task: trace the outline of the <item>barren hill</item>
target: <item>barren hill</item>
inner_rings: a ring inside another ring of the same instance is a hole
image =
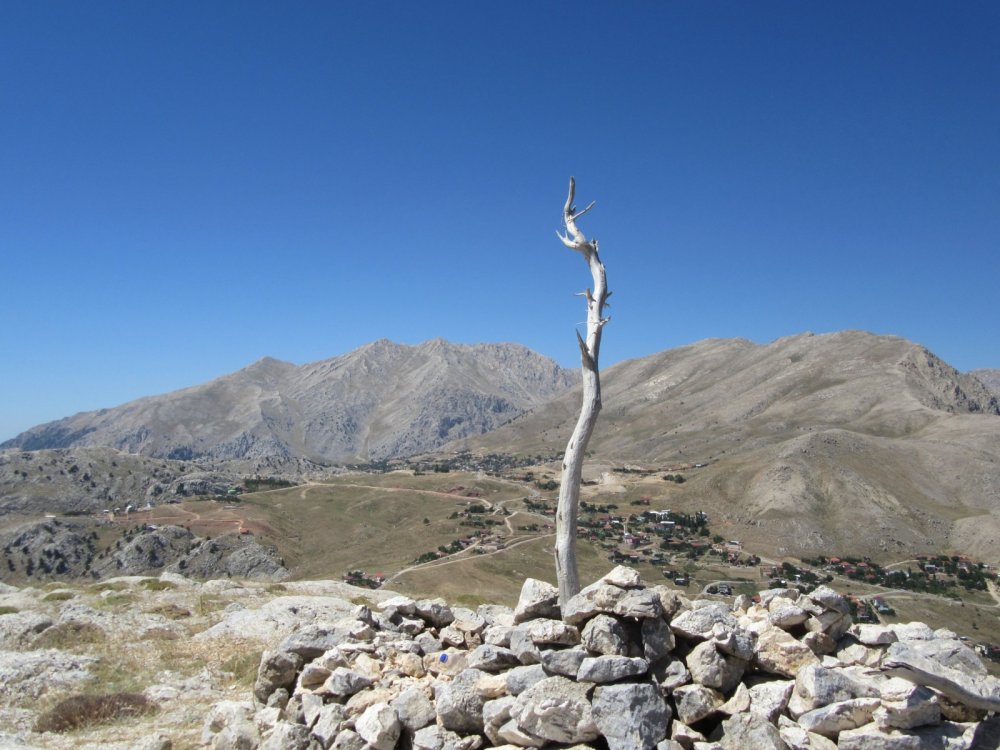
[[[709,509],[739,538],[774,541],[797,554],[853,552],[891,557],[894,550],[951,549],[994,559],[1000,546],[1000,419],[997,398],[972,376],[960,374],[922,347],[900,338],[850,331],[824,335],[802,334],[761,346],[744,340],[710,340],[610,367],[602,377],[603,410],[590,448],[596,461],[643,464],[648,467],[689,466],[684,497]],[[494,451],[546,452],[563,448],[579,406],[577,389],[487,435],[461,443],[462,447]]]
[[[971,371],[969,374],[975,376],[991,392],[1000,398],[1000,369],[993,368],[991,369],[979,369]]]
[[[430,450],[446,441],[485,432],[570,387],[573,375],[542,356],[516,344],[455,345],[438,339],[413,347],[380,339],[343,356],[299,366],[269,358],[211,382],[164,395],[145,398],[113,408],[79,414],[30,429],[0,447],[29,450],[104,445],[131,453],[174,459],[209,457],[222,459],[291,456],[327,462],[366,461]]]

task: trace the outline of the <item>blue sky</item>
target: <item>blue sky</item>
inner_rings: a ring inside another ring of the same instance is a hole
[[[709,337],[745,337],[762,343],[798,332],[859,328],[916,340],[958,368],[1000,367],[1000,52],[1000,4],[992,2],[636,2],[632,3],[24,2],[0,0],[0,243],[5,281],[0,299],[0,439],[50,419],[204,382],[267,355],[299,363],[335,356],[381,336],[409,344],[440,336],[457,342],[518,341],[571,367],[578,363],[573,326],[585,317],[577,292],[590,282],[585,265],[555,239],[569,174],[577,176],[579,202],[598,201],[580,226],[600,241],[614,303],[602,350],[603,366]]]

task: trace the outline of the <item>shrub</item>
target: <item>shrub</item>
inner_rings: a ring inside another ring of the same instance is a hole
[[[74,594],[69,591],[56,591],[45,595],[42,601],[65,601],[73,598]]]
[[[61,701],[53,707],[39,716],[33,728],[37,732],[62,732],[92,725],[150,713],[156,710],[156,705],[140,693],[114,693],[94,695],[84,694],[72,696]]]
[[[147,590],[152,591],[162,591],[176,588],[175,584],[169,581],[159,580],[161,579],[146,578],[141,581],[140,585]]]

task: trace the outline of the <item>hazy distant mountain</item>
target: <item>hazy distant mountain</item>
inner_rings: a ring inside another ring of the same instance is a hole
[[[968,373],[977,378],[989,390],[1000,399],[1000,369],[979,369],[973,370]]]
[[[380,339],[343,356],[299,366],[269,358],[205,384],[163,395],[140,399],[114,408],[84,413],[32,428],[0,446],[27,450],[105,445],[131,453],[170,458],[253,458],[271,455],[299,457],[330,462],[373,460],[431,450],[449,440],[485,432],[571,387],[575,376],[544,357],[516,344],[458,345],[437,339],[412,347]]]
[[[705,463],[706,467],[688,471],[682,497],[709,510],[738,537],[787,540],[788,548],[804,555],[825,550],[958,549],[992,559],[1000,545],[1000,420],[997,399],[976,378],[957,372],[925,349],[904,339],[850,331],[818,336],[803,334],[761,346],[744,340],[709,340],[613,366],[602,375],[603,408],[590,448],[594,462],[635,463],[659,467]],[[579,409],[578,388],[493,432],[458,445],[482,450],[545,453],[563,448]]]

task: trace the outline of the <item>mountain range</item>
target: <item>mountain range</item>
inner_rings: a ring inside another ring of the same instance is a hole
[[[241,370],[208,383],[98,411],[82,413],[32,428],[0,446],[30,450],[104,445],[128,453],[172,459],[256,459],[268,456],[297,457],[326,463],[365,462],[432,450],[450,440],[483,433],[570,388],[576,376],[551,360],[517,344],[454,345],[438,338],[413,347],[380,340],[338,357],[299,366],[267,357]]]
[[[849,331],[822,335],[803,334],[760,345],[744,340],[709,340],[610,367],[602,376],[603,409],[590,448],[598,465],[689,466],[684,491],[740,538],[761,541],[782,539],[788,551],[803,555],[846,549],[872,551],[954,549],[994,559],[1000,546],[1000,415],[997,396],[971,375],[960,373],[920,346],[901,338]],[[570,391],[487,435],[464,441],[458,446],[498,452],[516,446],[523,451],[544,453],[564,444],[579,409],[579,393]]]
[[[686,483],[677,489],[677,505],[707,510],[724,534],[761,544],[781,539],[784,550],[802,556],[846,549],[892,557],[895,552],[958,550],[992,561],[1000,548],[1000,407],[989,371],[961,374],[920,345],[901,338],[848,330],[825,335],[800,334],[762,345],[740,339],[708,340],[608,367],[602,374],[603,409],[589,451],[587,478],[597,480],[613,468],[627,466],[685,473]],[[371,461],[436,451],[550,456],[563,450],[580,405],[579,375],[514,344],[459,345],[437,340],[411,347],[380,340],[340,357],[300,366],[268,359],[203,385],[41,425],[4,444],[9,450],[1,462],[3,506],[25,512],[46,487],[66,486],[80,509],[139,493],[172,492],[199,470],[198,482],[224,486],[230,475],[210,473],[236,458],[246,466],[278,461],[312,470],[330,464]],[[89,483],[70,471],[81,450],[123,450],[122,460],[88,454]],[[71,453],[47,456],[45,467],[27,464],[34,449],[71,449]],[[162,461],[148,482],[127,457]],[[93,486],[105,476],[123,487]]]

